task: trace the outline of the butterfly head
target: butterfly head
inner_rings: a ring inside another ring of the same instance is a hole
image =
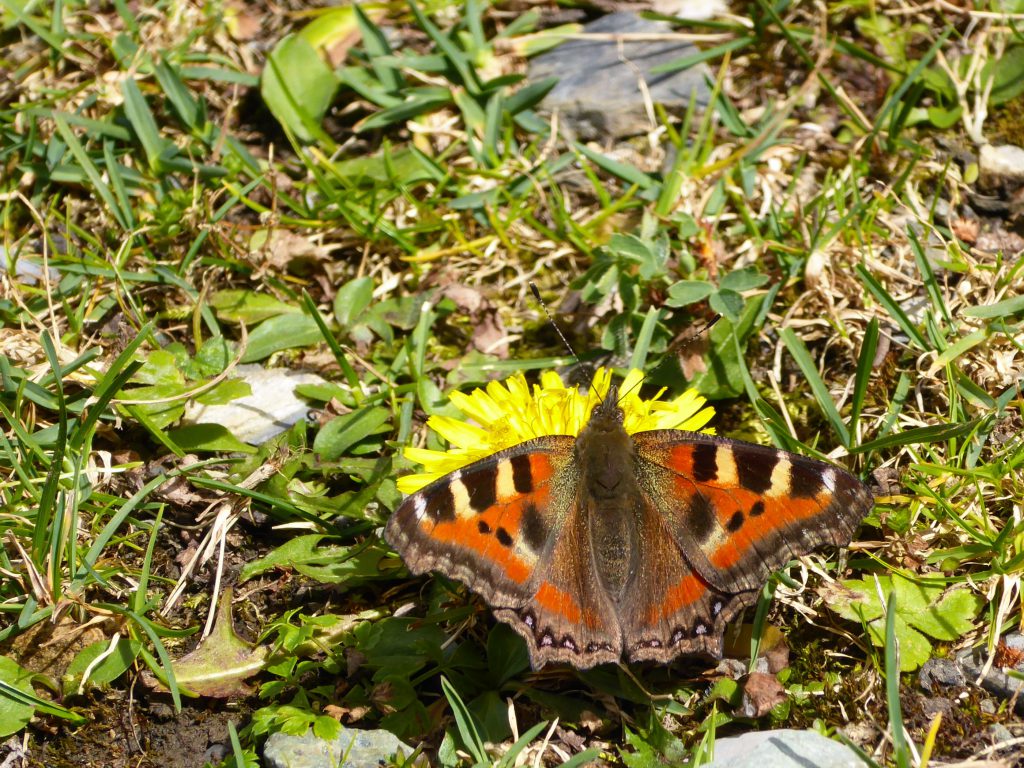
[[[621,431],[625,420],[624,411],[619,404],[618,389],[616,385],[610,385],[605,395],[593,408],[590,419],[587,425],[588,430],[594,432]]]

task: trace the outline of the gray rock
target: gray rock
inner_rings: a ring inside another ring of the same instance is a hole
[[[945,658],[932,658],[925,662],[918,674],[918,682],[924,690],[930,693],[936,692],[942,687],[963,686],[967,683],[962,669],[955,659]]]
[[[1024,181],[1024,148],[1012,145],[995,145],[987,144],[982,146],[979,155],[979,169],[982,177],[988,181],[996,179],[1004,179]]]
[[[258,364],[237,365],[234,375],[250,385],[251,394],[224,404],[205,405],[192,401],[186,408],[182,424],[219,424],[225,427],[238,439],[253,445],[258,445],[286,430],[307,415],[310,406],[294,394],[294,389],[301,384],[322,384],[326,381],[317,374],[306,371],[294,371],[282,368],[267,369]]]
[[[741,736],[715,740],[714,761],[707,764],[707,768],[809,768],[863,768],[863,763],[855,752],[844,745],[820,735],[816,732],[787,729],[745,733]]]
[[[993,664],[980,682],[982,688],[1002,699],[1015,701],[1015,710],[1017,714],[1024,715],[1024,681],[1010,676]],[[957,662],[961,667],[966,678],[973,684],[981,677],[986,661],[985,649],[980,647],[965,650],[957,654]],[[1024,651],[1024,635],[1015,632],[1004,636],[1001,641],[1008,649],[1015,651]],[[1024,673],[1024,661],[1012,669],[1019,673]],[[997,707],[993,706],[993,712]]]
[[[412,748],[403,743],[393,734],[385,730],[366,730],[343,728],[338,738],[330,742],[319,739],[310,732],[300,736],[291,735],[278,732],[270,735],[265,743],[263,751],[263,768],[364,768],[389,761],[399,749],[406,757],[412,753]]]
[[[702,64],[681,71],[653,74],[651,68],[697,53],[698,49],[690,43],[674,39],[617,40],[608,36],[672,35],[672,28],[666,23],[642,19],[634,12],[611,13],[584,26],[583,33],[596,35],[594,39],[572,39],[533,59],[529,66],[528,81],[537,81],[549,77],[559,77],[559,82],[548,94],[540,105],[541,112],[558,113],[560,127],[568,134],[584,140],[620,138],[644,133],[652,129],[640,80],[645,82],[652,101],[663,104],[670,113],[685,111],[692,97],[702,107],[708,104],[707,69]]]

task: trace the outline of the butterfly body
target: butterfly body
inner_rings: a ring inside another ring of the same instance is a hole
[[[834,466],[774,449],[682,430],[659,430],[627,434],[614,388],[596,407],[579,436],[555,435],[532,439],[461,468],[408,497],[390,519],[384,535],[415,574],[438,570],[462,582],[485,598],[499,620],[506,622],[525,639],[534,668],[560,661],[582,668],[619,660],[668,662],[681,654],[720,657],[725,623],[755,600],[765,578],[792,558],[826,545],[846,545],[873,502],[861,481]]]

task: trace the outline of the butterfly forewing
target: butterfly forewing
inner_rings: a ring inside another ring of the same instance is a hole
[[[846,546],[861,519],[871,510],[872,498],[866,487],[852,475],[832,465],[763,446],[677,430],[665,430],[634,434],[640,482],[691,566],[713,587],[727,593],[758,590],[768,575],[794,558],[827,545]]]
[[[385,540],[400,553],[411,571],[418,574],[433,570],[443,571],[482,595],[492,605],[520,605],[532,597],[538,563],[543,559],[550,531],[559,529],[566,512],[551,501],[560,497],[572,456],[574,441],[572,437],[550,436],[528,441],[469,465],[438,480],[406,499],[386,525]]]

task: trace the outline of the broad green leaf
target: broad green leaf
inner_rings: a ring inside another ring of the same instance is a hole
[[[347,329],[361,321],[364,312],[371,302],[374,288],[374,280],[369,277],[355,278],[339,288],[333,302],[334,315],[339,326],[343,329]]]
[[[298,305],[284,302],[271,295],[247,290],[232,289],[214,292],[210,295],[207,303],[216,313],[219,319],[230,322],[243,322],[251,326],[269,318],[284,314],[301,313]]]
[[[668,299],[664,302],[668,307],[681,307],[704,300],[714,291],[714,287],[711,283],[704,281],[679,281],[668,288]]]
[[[315,344],[323,340],[319,326],[313,318],[303,314],[288,314],[277,316],[263,322],[249,335],[247,347],[241,362],[246,363],[262,360],[281,350]]]
[[[197,397],[195,402],[205,405],[223,405],[252,394],[252,389],[249,383],[241,379],[226,379],[213,388]]]
[[[107,639],[93,643],[78,652],[67,668],[62,678],[62,686],[65,696],[76,694],[83,681],[83,676],[88,669],[89,675],[85,684],[102,687],[111,683],[122,675],[131,666],[141,650],[141,643],[127,638],[118,638],[112,653],[108,653],[111,643]],[[94,662],[104,654],[109,654],[93,667]]]
[[[744,299],[740,294],[732,290],[725,288],[712,293],[709,298],[709,305],[711,309],[720,314],[734,323],[737,323],[744,307]]]
[[[254,692],[245,680],[263,670],[268,650],[267,646],[251,646],[235,634],[231,614],[232,590],[227,588],[221,596],[216,621],[210,635],[204,639],[196,649],[173,663],[176,681],[184,688],[203,696],[219,698],[236,698],[250,695]]]
[[[31,682],[34,672],[20,666],[10,658],[0,655],[0,739],[20,731],[29,723],[35,711],[35,707],[16,696],[15,691],[35,697]],[[9,692],[8,687],[15,690]]]
[[[228,452],[255,453],[257,449],[237,439],[227,428],[220,424],[208,424],[203,423],[187,425],[168,431],[169,438],[173,440],[175,444],[187,451],[198,452]]]
[[[749,267],[728,273],[720,280],[720,288],[741,292],[757,288],[765,284],[769,280],[768,276],[758,273],[756,269]]]
[[[368,580],[378,579],[387,574],[381,567],[381,561],[391,553],[382,545],[362,546],[320,545],[324,534],[309,534],[290,539],[266,556],[243,567],[239,581],[244,581],[272,569],[293,570],[319,582],[350,587]]]
[[[314,440],[313,448],[323,461],[334,461],[341,457],[354,445],[370,435],[389,430],[390,426],[391,413],[389,409],[377,406],[359,408],[351,413],[336,417],[322,427]]]
[[[892,591],[896,597],[896,636],[900,646],[901,671],[914,670],[929,658],[931,651],[930,638],[943,641],[952,641],[961,637],[972,629],[975,618],[983,607],[983,599],[967,588],[957,588],[947,591],[943,584],[931,584],[910,579],[897,574],[892,576],[878,576],[878,587],[874,578],[848,580],[841,583],[849,592],[830,602],[830,607],[846,619],[865,623],[874,644],[880,647],[884,647],[886,624],[883,605]]]
[[[281,125],[303,142],[320,141],[329,145],[332,141],[320,126],[339,85],[337,77],[312,43],[302,35],[293,33],[282,38],[270,53],[261,77],[261,95],[268,108]]]

